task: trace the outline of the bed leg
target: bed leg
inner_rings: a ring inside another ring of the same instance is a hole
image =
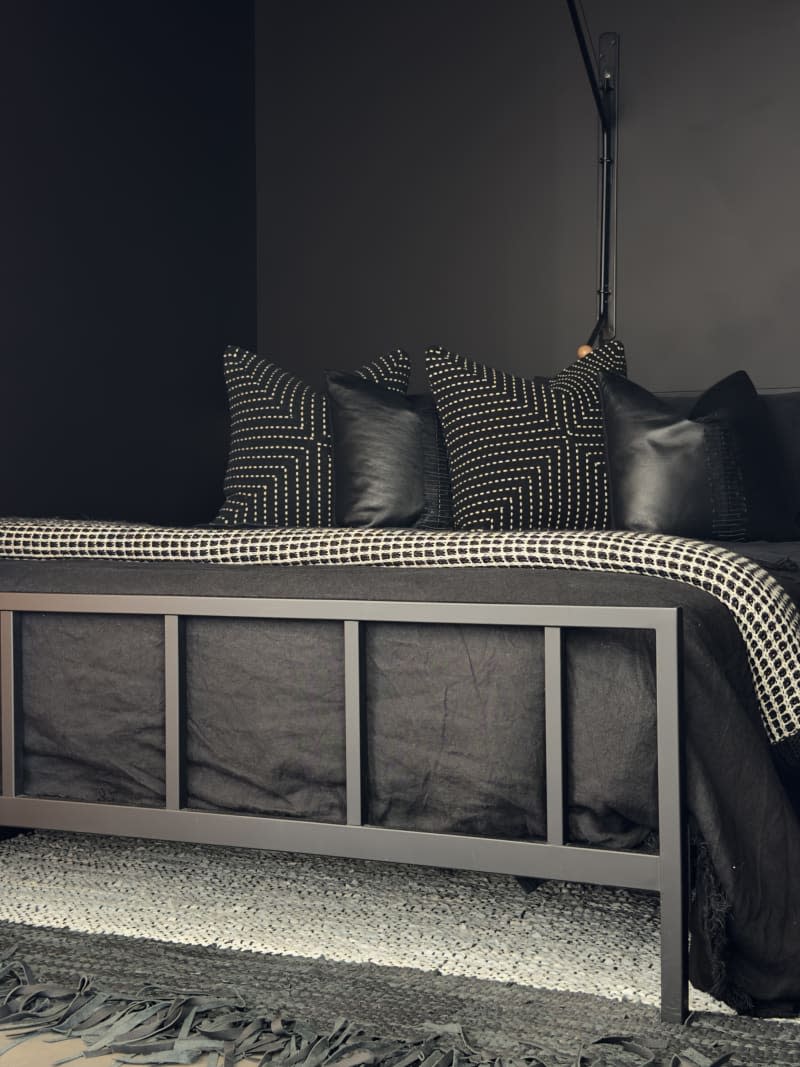
[[[526,876],[515,876],[516,880],[522,889],[526,894],[530,894],[536,891],[543,884],[545,880]]]
[[[662,886],[661,899],[661,1018],[663,1022],[684,1023],[688,1013],[687,905],[685,880],[682,876],[676,884],[668,889]]]
[[[661,910],[661,1019],[666,1022],[683,1022],[688,1014],[688,946],[687,942],[688,862],[681,737],[681,663],[680,648],[681,618],[678,610],[669,623],[656,629],[657,754],[658,760],[659,836],[659,879]]]

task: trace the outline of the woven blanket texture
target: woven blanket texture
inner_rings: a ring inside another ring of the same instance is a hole
[[[770,743],[792,742],[800,733],[800,617],[794,603],[777,581],[757,563],[725,548],[690,539],[626,531],[429,531],[388,528],[183,528],[101,521],[15,518],[0,520],[0,559],[94,559],[128,561],[191,561],[231,565],[469,567],[519,567],[600,571],[646,575],[684,583],[711,594],[731,612],[744,641],[764,724]]]

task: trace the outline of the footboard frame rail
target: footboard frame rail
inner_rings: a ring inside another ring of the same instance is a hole
[[[29,593],[0,593],[0,742],[2,778],[0,825],[129,836],[377,860],[652,890],[659,893],[661,909],[661,1017],[666,1021],[683,1022],[688,1014],[688,857],[682,749],[681,608],[652,607],[225,597]],[[547,839],[517,840],[386,828],[368,825],[364,791],[366,778],[363,625],[380,622],[520,626],[544,630]],[[346,824],[194,810],[186,807],[184,743],[185,719],[182,656],[182,618],[199,616],[340,621],[344,629],[346,788]],[[19,659],[16,616],[23,612],[159,615],[164,619],[165,692],[165,807],[144,807],[39,798],[18,793],[22,761],[22,706],[18,697]],[[566,828],[564,725],[563,629],[650,629],[655,635],[659,837],[658,854],[605,849],[569,843]]]

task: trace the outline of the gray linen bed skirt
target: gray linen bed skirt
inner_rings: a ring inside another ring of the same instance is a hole
[[[376,825],[519,838],[544,837],[543,640],[540,630],[510,627],[380,623],[365,626],[368,819]],[[189,618],[184,625],[188,805],[202,809],[343,822],[345,818],[343,633],[339,622]],[[164,681],[161,620],[144,616],[26,615],[20,624],[23,790],[29,795],[141,805],[163,805]],[[730,689],[729,669],[741,656],[741,639],[727,612],[712,597],[681,585],[641,576],[467,568],[460,570],[361,568],[224,567],[206,564],[126,564],[89,561],[0,562],[2,587],[23,590],[426,600],[658,604],[691,602],[695,628],[715,629],[714,652],[725,649],[724,671],[702,642],[694,642],[698,669],[708,685]],[[650,633],[573,631],[565,633],[570,827],[573,839],[622,847],[637,846],[656,826],[654,649]],[[753,720],[759,720],[744,662],[738,682]]]

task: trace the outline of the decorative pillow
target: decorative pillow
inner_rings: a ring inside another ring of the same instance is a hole
[[[228,465],[224,483],[225,500],[215,520],[217,526],[329,526],[334,524],[333,450],[328,397],[289,372],[245,349],[230,346],[223,355],[231,418]],[[410,374],[410,360],[403,350],[395,350],[363,366],[357,374],[387,390],[405,394]]]
[[[426,351],[426,366],[447,446],[452,482],[454,521],[456,528],[523,529],[567,529],[608,528],[610,518],[597,373],[600,369],[624,373],[626,368],[623,344],[612,340],[567,367],[552,379],[516,377],[438,347]]]
[[[352,374],[336,371],[328,373],[327,378],[334,440],[335,510],[337,524],[367,526],[410,526],[421,514],[424,506],[422,432],[421,420],[403,395],[390,392],[371,382]]]
[[[787,474],[791,497],[788,506],[797,528],[800,529],[800,436],[797,431],[800,420],[800,391],[788,390],[780,393],[761,394],[761,398],[769,418]]]
[[[337,525],[414,526],[429,529],[446,527],[450,522],[449,483],[446,455],[432,399],[425,395],[406,397],[396,392],[390,392],[353,374],[333,370],[327,376],[334,440],[335,508]]]
[[[640,386],[612,373],[599,375],[605,428],[612,517],[615,527],[716,540],[778,540],[798,533],[790,511],[787,479],[776,438],[764,405],[747,373],[740,370],[717,383],[698,398],[687,418]]]
[[[423,477],[425,501],[423,513],[414,524],[419,529],[453,529],[453,512],[451,482],[449,464],[444,436],[433,398],[430,393],[412,395],[407,398],[421,419],[423,438]]]

